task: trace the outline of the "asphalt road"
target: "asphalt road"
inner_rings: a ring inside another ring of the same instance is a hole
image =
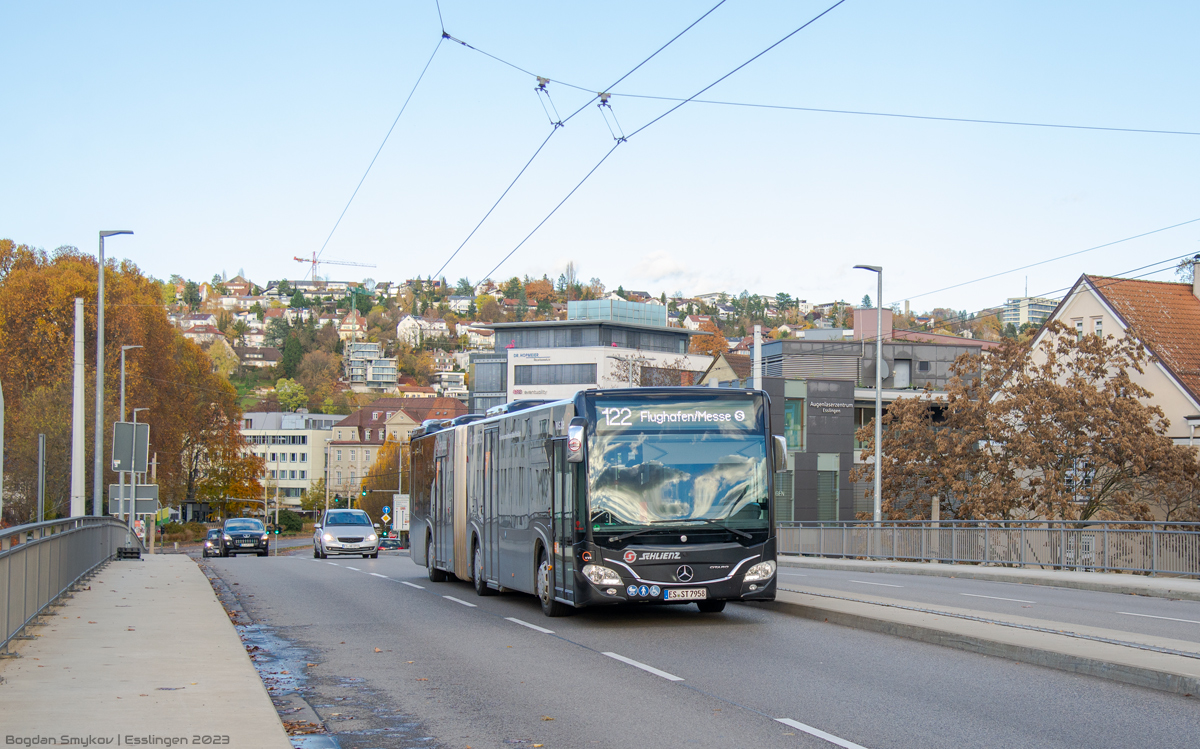
[[[286,651],[287,676],[347,749],[420,746],[469,747],[543,746],[548,747],[829,747],[840,741],[844,747],[1107,747],[1192,745],[1200,730],[1197,700],[789,616],[768,604],[729,606],[723,614],[700,615],[693,606],[587,610],[568,618],[546,619],[533,598],[517,594],[480,598],[466,582],[430,583],[408,557],[392,554],[376,559],[315,560],[303,555],[206,560],[256,623],[256,641]],[[813,731],[826,732],[835,743],[814,737]]]
[[[992,614],[1028,617],[1055,623],[1093,626],[1119,631],[1200,643],[1200,602],[1101,592],[1028,584],[898,574],[791,568],[781,566],[780,583],[791,589],[803,590],[818,589],[838,591],[849,597],[876,596],[908,602],[920,606],[968,608]]]

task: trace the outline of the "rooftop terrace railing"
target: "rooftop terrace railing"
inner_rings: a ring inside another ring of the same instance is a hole
[[[0,655],[11,655],[8,645],[13,639],[32,637],[26,631],[40,622],[39,618],[71,595],[71,590],[106,561],[116,556],[118,548],[125,545],[127,527],[117,518],[84,516],[23,525],[0,530],[0,625],[4,640],[0,644]]]
[[[809,521],[782,522],[778,524],[778,550],[782,554],[903,561],[928,561],[1094,571],[1200,576],[1200,523],[1014,520],[996,521],[936,521],[845,521],[831,522]]]

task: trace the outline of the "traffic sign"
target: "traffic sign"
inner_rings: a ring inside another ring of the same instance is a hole
[[[381,521],[386,524],[387,523],[389,523],[391,519],[390,515],[389,515],[385,512],[381,517]]]
[[[384,506],[381,511],[385,514],[389,513],[391,508],[388,506]]]

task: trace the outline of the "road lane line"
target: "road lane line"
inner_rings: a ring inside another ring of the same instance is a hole
[[[666,679],[673,681],[684,681],[684,679],[629,658],[612,652],[603,652],[602,654],[609,657]]]
[[[976,594],[961,593],[960,595],[971,597],[983,598],[987,599],[1017,602],[1032,604],[1035,603],[1034,601],[999,597]]]
[[[326,562],[329,564],[336,566],[341,566],[337,563],[333,562]]]
[[[849,582],[861,584],[890,587],[899,588],[903,588],[904,586],[892,584],[888,584],[882,583],[853,580],[849,580]]]
[[[355,568],[347,565],[346,568],[351,570],[358,571],[362,571],[358,568]]]
[[[803,577],[807,577],[809,575],[804,574],[789,572],[780,572],[779,574],[783,575]]]
[[[1141,614],[1130,612],[1115,612],[1119,614],[1158,619],[1187,623],[1200,624],[1200,621],[1168,617]]]
[[[778,718],[776,721],[794,728],[813,736],[846,749],[866,749],[858,744],[833,735],[794,720],[785,718]]]
[[[551,634],[555,633],[553,631],[518,619],[513,617],[506,617],[506,620],[543,633]]]
[[[386,579],[388,579],[386,575],[384,575],[377,573],[371,572],[373,573],[369,573],[370,575]]]
[[[470,603],[454,597],[446,595],[441,596],[446,599],[460,604],[469,607],[477,607],[476,604]]]
[[[398,581],[403,584],[418,589],[424,589],[424,586],[419,585],[406,581]]]

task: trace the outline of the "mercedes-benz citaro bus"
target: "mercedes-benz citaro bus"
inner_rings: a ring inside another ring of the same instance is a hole
[[[411,435],[411,532],[413,560],[426,566],[430,581],[443,582],[449,573],[472,582],[479,596],[510,589],[537,595],[547,616],[561,616],[576,608],[599,605],[696,603],[701,612],[720,612],[729,600],[773,601],[777,589],[772,479],[784,459],[785,442],[770,434],[768,399],[762,391],[722,388],[678,387],[580,391],[573,399],[549,403],[517,402],[451,421],[427,421]]]

